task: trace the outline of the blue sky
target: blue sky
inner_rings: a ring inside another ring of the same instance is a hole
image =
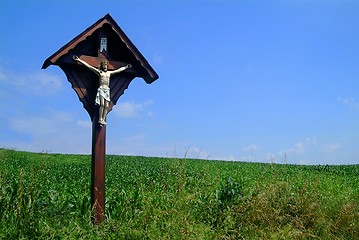
[[[89,117],[60,68],[52,65],[45,70],[40,69],[44,60],[107,13],[111,15],[161,77],[149,86],[141,79],[134,80],[108,116],[107,139],[107,154],[116,154],[178,157],[300,164],[359,164],[359,1],[343,0],[313,1],[184,1],[16,1],[1,0],[0,5],[0,99],[0,146],[19,150],[91,154],[91,123]]]

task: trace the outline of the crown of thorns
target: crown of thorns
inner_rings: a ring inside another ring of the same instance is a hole
[[[107,65],[108,63],[108,61],[107,60],[103,60],[101,63],[101,66],[106,63]]]

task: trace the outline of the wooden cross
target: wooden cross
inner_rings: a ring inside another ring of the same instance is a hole
[[[91,205],[94,212],[94,221],[96,225],[104,220],[105,212],[105,165],[106,143],[106,125],[101,125],[99,122],[100,117],[99,109],[95,109],[97,110],[92,112],[92,162],[91,195]],[[80,56],[80,59],[86,62],[93,67],[98,68],[105,59],[108,63],[109,70],[113,70],[119,67],[119,65],[125,66],[124,62],[115,61],[111,60],[109,54],[108,54],[107,37],[103,31],[99,31],[98,57],[95,57],[83,55]]]
[[[125,71],[111,77],[109,86],[111,94],[110,98],[109,111],[110,111],[124,91],[135,77],[142,77],[148,84],[158,79],[158,75],[109,14],[107,14],[44,61],[42,68],[45,69],[51,64],[58,65],[65,73],[68,79],[90,117],[92,122],[92,163],[91,198],[92,208],[94,212],[93,219],[94,223],[97,224],[103,221],[105,216],[105,164],[106,142],[106,125],[99,124],[99,107],[95,105],[95,99],[99,83],[99,77],[80,64],[73,60],[73,56],[76,55],[82,60],[93,67],[98,68],[103,60],[108,60],[108,70],[117,69],[131,63],[132,67]]]
[[[108,38],[104,32],[100,30],[98,34],[98,48],[97,57],[90,56],[84,55],[79,56],[80,58],[81,59],[85,61],[91,65],[96,68],[98,68],[103,61],[106,60],[108,61],[108,69],[111,70],[118,69],[119,67],[127,65],[127,63],[125,62],[112,60],[111,56],[108,52]]]

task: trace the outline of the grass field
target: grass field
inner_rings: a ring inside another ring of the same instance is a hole
[[[357,239],[359,231],[359,165],[345,166],[303,166],[197,160],[122,156],[106,156],[106,220],[102,225],[94,227],[91,222],[90,190],[91,156],[30,153],[4,149],[0,149],[0,239],[7,239]]]

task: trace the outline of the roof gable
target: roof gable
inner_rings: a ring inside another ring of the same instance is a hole
[[[63,70],[68,80],[78,96],[84,107],[89,114],[91,119],[97,114],[98,110],[95,101],[99,80],[97,75],[72,59],[74,55],[85,57],[88,62],[93,66],[98,66],[105,56],[109,61],[108,66],[110,70],[116,69],[127,64],[132,64],[131,68],[123,72],[111,76],[110,86],[111,92],[109,110],[110,111],[120,97],[128,87],[132,80],[137,77],[141,77],[149,84],[158,79],[158,75],[109,14],[107,14],[68,43],[44,61],[42,68],[44,69],[51,65],[57,65]],[[106,41],[106,48],[104,52],[100,49],[100,43],[105,35]]]
[[[52,55],[44,61],[42,68],[44,69],[51,65],[57,65],[61,67],[63,65],[73,63],[72,56],[74,52],[79,53],[83,52],[87,55],[93,55],[97,54],[97,48],[98,34],[99,30],[106,32],[110,37],[109,48],[110,56],[115,60],[126,62],[131,62],[131,63],[136,71],[135,77],[142,77],[147,83],[151,83],[157,79],[158,79],[158,75],[139,51],[109,14],[107,14],[102,18],[100,19]]]

